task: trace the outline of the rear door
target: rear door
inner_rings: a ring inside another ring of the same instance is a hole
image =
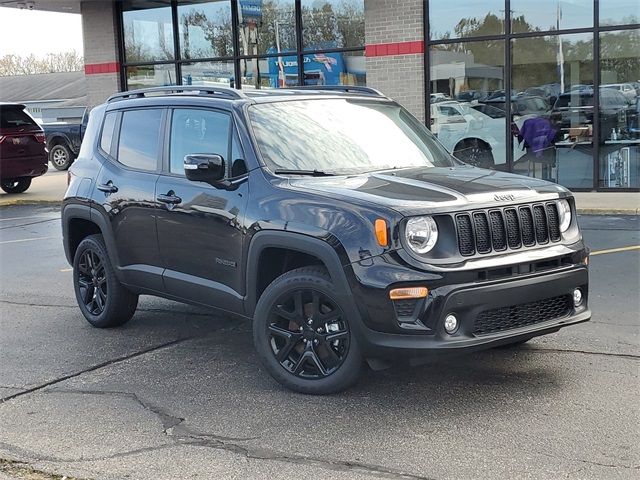
[[[108,221],[117,253],[117,263],[127,283],[162,291],[162,270],[157,242],[156,227],[157,204],[155,198],[155,188],[161,166],[161,154],[163,146],[163,132],[166,110],[162,108],[139,108],[115,112],[107,112],[103,125],[98,149],[99,153],[107,158],[98,174],[95,197]]]

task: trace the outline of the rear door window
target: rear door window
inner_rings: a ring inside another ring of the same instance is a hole
[[[160,133],[163,113],[163,109],[141,109],[124,111],[121,124],[117,156],[117,160],[124,165],[133,168],[142,170],[153,171],[157,169],[160,147]]]
[[[14,106],[2,106],[0,109],[0,128],[14,128],[28,126],[38,126],[34,119],[21,108]]]

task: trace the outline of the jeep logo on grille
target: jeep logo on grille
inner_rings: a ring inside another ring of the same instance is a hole
[[[494,198],[496,201],[511,201],[515,200],[515,196],[511,194],[496,194],[495,193]]]

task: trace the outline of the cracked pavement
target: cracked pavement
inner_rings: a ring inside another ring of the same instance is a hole
[[[592,257],[591,290],[592,321],[531,342],[521,348],[493,350],[421,366],[367,373],[353,390],[326,398],[293,394],[276,385],[261,368],[251,345],[250,325],[245,321],[160,299],[143,297],[133,321],[121,329],[101,331],[87,325],[75,304],[68,268],[62,250],[56,209],[17,205],[0,211],[0,479],[171,479],[175,478],[284,479],[298,478],[347,479],[456,479],[497,478],[640,479],[640,354],[639,285],[640,255],[634,251]],[[640,244],[637,219],[582,217],[585,237],[593,250]],[[50,239],[19,242],[13,240],[44,237]]]

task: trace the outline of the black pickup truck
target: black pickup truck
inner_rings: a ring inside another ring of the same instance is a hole
[[[45,135],[49,161],[58,170],[67,170],[76,158],[77,158],[86,127],[88,118],[88,111],[85,111],[81,123],[54,123],[42,125]]]

